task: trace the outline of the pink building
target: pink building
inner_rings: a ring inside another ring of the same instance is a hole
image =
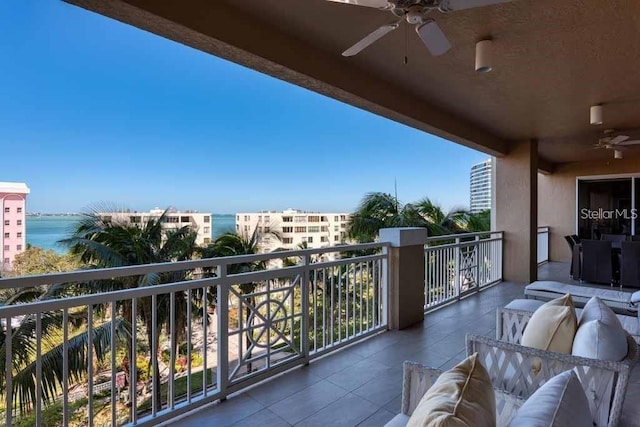
[[[30,191],[25,183],[0,182],[0,271],[5,270],[10,270],[15,256],[26,248],[26,196]]]

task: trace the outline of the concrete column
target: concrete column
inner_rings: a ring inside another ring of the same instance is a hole
[[[424,312],[425,296],[424,292],[425,280],[425,263],[424,246],[427,240],[428,234],[425,228],[408,227],[404,228],[387,228],[379,230],[380,242],[390,242],[389,257],[389,276],[388,321],[390,329],[402,329],[424,320]]]
[[[505,281],[511,281],[523,283],[529,283],[537,279],[537,251],[538,181],[537,177],[538,169],[538,144],[536,140],[530,140],[516,144],[515,148],[506,156],[496,158],[495,171],[495,197],[494,201],[495,219],[492,229],[505,232],[504,237],[503,262],[503,277]]]

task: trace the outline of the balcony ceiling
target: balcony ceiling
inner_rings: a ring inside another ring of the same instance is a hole
[[[613,151],[591,149],[604,128],[624,129],[640,127],[640,3],[636,0],[516,0],[510,3],[444,14],[434,12],[432,16],[452,42],[453,48],[441,57],[432,57],[411,29],[399,28],[355,57],[343,59],[341,52],[381,25],[394,22],[396,18],[389,12],[319,0],[184,0],[177,2],[150,0],[66,0],[73,3],[327,95],[387,117],[494,155],[507,154],[513,141],[538,138],[541,157],[552,163],[613,159]],[[488,37],[494,40],[493,72],[478,75],[474,70],[475,42]],[[604,104],[605,125],[594,127],[589,124],[589,105]],[[406,35],[408,39],[408,66],[403,63]],[[625,156],[640,156],[639,146],[628,151]]]

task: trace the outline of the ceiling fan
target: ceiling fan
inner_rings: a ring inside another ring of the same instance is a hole
[[[346,57],[354,56],[390,32],[398,28],[403,21],[416,26],[416,31],[420,38],[432,55],[437,56],[444,54],[451,48],[451,44],[436,22],[427,16],[431,11],[436,10],[443,13],[509,2],[514,0],[327,0],[333,2],[380,9],[391,12],[400,19],[393,23],[382,26],[371,33],[343,52],[342,55]]]
[[[615,159],[621,159],[623,156],[622,152],[628,147],[634,145],[640,145],[640,139],[631,139],[630,136],[621,134],[617,131],[613,129],[604,130],[604,136],[598,140],[594,146],[597,149],[610,149],[615,150],[614,155]]]

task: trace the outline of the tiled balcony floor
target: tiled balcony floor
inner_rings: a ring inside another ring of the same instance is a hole
[[[467,333],[495,336],[496,309],[523,295],[523,284],[503,283],[427,315],[424,322],[409,329],[386,332],[315,361],[308,366],[299,368],[231,397],[225,402],[209,406],[170,425],[181,427],[210,425],[221,426],[258,426],[262,427],[291,426],[382,426],[400,410],[402,379],[402,361],[411,360],[447,370],[465,357],[465,337]],[[541,267],[540,276],[560,280],[568,271],[568,265],[551,263]],[[636,374],[636,384],[631,384],[627,399],[627,406],[637,407],[637,401],[640,391],[640,379]],[[638,415],[627,416],[626,426],[640,426]]]

